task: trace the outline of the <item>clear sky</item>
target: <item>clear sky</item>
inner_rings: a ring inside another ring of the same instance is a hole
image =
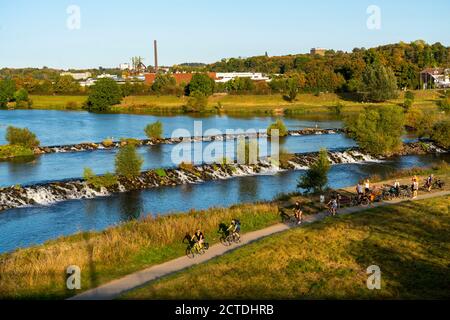
[[[317,0],[313,1],[293,0],[135,0],[120,1],[112,0],[0,0],[0,67],[52,67],[65,68],[114,67],[123,62],[128,62],[132,56],[143,55],[145,64],[153,64],[152,40],[157,39],[159,43],[159,57],[161,65],[171,65],[184,62],[212,62],[229,57],[262,55],[267,51],[269,55],[278,55],[308,52],[311,47],[322,47],[348,51],[356,47],[369,47],[401,41],[409,42],[413,40],[422,39],[430,43],[439,42],[450,46],[450,0],[421,1],[413,0]],[[381,29],[371,30],[366,26],[369,15],[366,11],[370,5],[377,5],[381,11]],[[71,30],[66,23],[72,16],[66,12],[70,4],[80,7],[80,29]]]

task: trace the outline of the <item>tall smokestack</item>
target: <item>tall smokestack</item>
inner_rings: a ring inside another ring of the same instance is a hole
[[[159,71],[158,70],[158,55],[157,42],[158,41],[154,40],[154,56],[155,72]]]

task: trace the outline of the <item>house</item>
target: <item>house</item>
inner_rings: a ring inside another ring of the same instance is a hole
[[[123,63],[119,65],[119,69],[122,71],[128,70],[132,70],[132,67],[130,63]]]
[[[78,73],[67,72],[64,72],[60,73],[61,78],[63,76],[69,76],[73,77],[73,79],[78,81],[83,80],[85,80],[91,77],[92,76],[90,72]]]
[[[310,54],[313,55],[325,56],[326,50],[325,48],[313,48],[310,50]]]
[[[217,73],[216,76],[216,83],[225,83],[229,81],[233,80],[237,78],[249,78],[254,81],[261,81],[270,82],[271,80],[269,77],[265,76],[261,73],[241,72],[231,72],[229,73]]]
[[[422,89],[437,88],[450,88],[450,69],[440,68],[428,68],[423,70],[420,74],[420,83]]]

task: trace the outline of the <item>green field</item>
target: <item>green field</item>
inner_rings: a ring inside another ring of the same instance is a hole
[[[450,196],[412,202],[408,201],[394,206],[374,208],[363,213],[332,218],[266,238],[206,263],[168,277],[126,294],[123,299],[450,299],[450,215],[449,210]],[[375,264],[381,268],[381,290],[368,290],[367,279],[366,268]]]
[[[329,93],[320,95],[306,94],[299,94],[295,102],[288,102],[283,99],[281,95],[215,95],[209,98],[207,111],[216,112],[220,108],[222,112],[230,114],[302,114],[334,113],[330,108],[340,103],[343,107],[342,112],[347,113],[360,111],[365,105],[391,105],[403,103],[403,93],[401,93],[398,99],[376,104],[368,104],[347,100],[335,94]],[[125,97],[121,104],[113,107],[111,112],[126,113],[158,114],[171,113],[183,113],[182,108],[187,102],[188,97],[164,96],[150,96],[133,96]],[[34,109],[51,109],[66,110],[68,102],[76,102],[76,108],[71,108],[81,110],[83,102],[86,100],[86,96],[40,96],[36,95],[31,97]],[[432,90],[425,91],[415,91],[415,105],[423,109],[432,110],[437,110],[436,103],[439,98],[439,92]]]

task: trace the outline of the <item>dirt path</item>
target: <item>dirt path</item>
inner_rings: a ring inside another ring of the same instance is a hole
[[[169,261],[165,263],[153,266],[105,284],[101,286],[87,291],[71,298],[68,300],[110,300],[115,298],[125,292],[143,285],[149,282],[168,275],[207,261],[255,241],[274,234],[288,230],[293,227],[283,224],[277,224],[270,227],[256,231],[247,233],[242,236],[242,243],[226,247],[219,243],[210,247],[210,249],[204,255],[191,259],[185,256]],[[317,214],[305,217],[305,223],[301,225],[323,220],[327,215],[324,211]],[[450,191],[432,192],[434,193],[420,195],[417,199],[418,200],[447,195],[450,194]],[[366,210],[367,208],[358,207],[342,208],[338,213],[339,215],[348,214]],[[403,202],[409,200],[393,200],[374,204],[369,208],[384,206]]]

